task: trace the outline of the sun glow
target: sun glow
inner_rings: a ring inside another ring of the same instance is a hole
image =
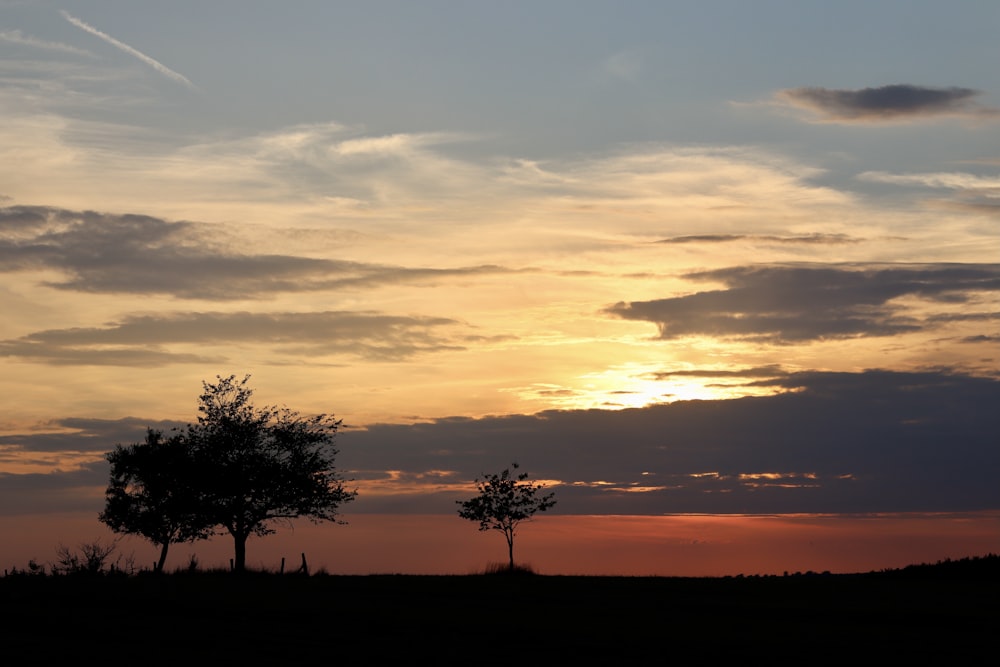
[[[565,384],[541,383],[507,390],[526,402],[544,402],[557,409],[595,409],[620,410],[683,401],[728,399],[774,392],[755,387],[748,387],[739,380],[720,382],[718,378],[677,374],[664,376],[662,366],[647,364],[625,364],[602,371],[578,376]]]

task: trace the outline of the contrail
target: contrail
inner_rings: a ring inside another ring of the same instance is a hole
[[[162,74],[193,89],[197,88],[189,79],[165,66],[161,63],[126,44],[95,28],[65,11],[61,11],[62,16],[68,21],[81,29],[94,35],[112,45],[144,62]]]

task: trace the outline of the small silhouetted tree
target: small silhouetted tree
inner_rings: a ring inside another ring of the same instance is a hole
[[[196,468],[192,451],[183,433],[177,433],[165,438],[161,431],[148,428],[145,441],[124,446],[118,445],[105,456],[111,465],[110,481],[106,491],[105,508],[98,519],[116,533],[140,535],[161,548],[155,571],[163,571],[170,544],[205,539],[213,533],[213,527],[200,510],[197,490],[194,486]]]
[[[115,571],[116,562],[108,562],[117,549],[117,539],[107,544],[98,539],[91,542],[81,543],[76,551],[61,544],[56,548],[57,562],[51,565],[51,571],[53,575],[103,575]]]
[[[187,433],[196,463],[194,481],[204,524],[222,526],[234,539],[234,571],[245,570],[246,542],[250,535],[261,536],[274,533],[273,523],[303,517],[315,521],[338,521],[339,506],[355,499],[356,491],[347,490],[334,465],[334,440],[341,421],[325,414],[307,418],[285,408],[253,406],[248,374],[242,379],[217,377],[216,384],[204,383],[200,399],[198,423],[188,426]]]
[[[519,466],[515,461],[511,467],[497,474],[485,475],[475,480],[479,495],[465,501],[456,501],[461,507],[458,513],[461,518],[479,522],[479,531],[494,530],[502,532],[507,542],[510,572],[515,570],[513,551],[514,540],[517,526],[523,521],[530,520],[534,514],[546,511],[555,505],[554,494],[537,495],[545,487],[527,481],[527,473],[515,474]]]

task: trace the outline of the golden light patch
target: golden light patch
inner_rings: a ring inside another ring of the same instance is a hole
[[[386,470],[375,473],[383,476],[370,479],[358,480],[357,484],[360,492],[367,496],[385,496],[444,492],[467,493],[470,489],[474,490],[474,485],[464,481],[452,481],[448,479],[457,474],[452,471],[434,470],[417,473],[409,473],[398,470]]]
[[[641,486],[634,484],[633,485],[607,490],[628,493],[647,493],[665,490],[671,487],[663,486]]]

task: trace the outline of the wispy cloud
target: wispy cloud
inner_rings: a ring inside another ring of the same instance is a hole
[[[188,78],[164,65],[151,57],[128,45],[103,32],[65,11],[61,11],[62,16],[70,23],[87,32],[99,38],[143,62],[165,76],[192,89],[197,88]]]
[[[638,79],[642,68],[643,60],[640,54],[634,51],[626,50],[614,54],[609,57],[602,63],[601,70],[604,74],[615,79],[623,80],[635,83]]]
[[[973,100],[982,93],[973,89],[957,87],[937,88],[903,84],[855,89],[831,89],[819,87],[803,87],[779,91],[776,96],[779,102],[813,112],[826,122],[857,123],[906,120],[945,115],[962,115],[982,117],[1000,117],[1000,110],[974,105]]]
[[[862,239],[844,234],[813,233],[815,234],[791,235],[718,234],[707,234],[676,236],[658,240],[657,243],[668,244],[713,243],[722,243],[743,241],[768,243],[818,245],[848,244],[859,243]]]
[[[936,208],[959,212],[967,212],[994,217],[1000,215],[1000,178],[994,175],[987,176],[961,172],[907,173],[902,174],[879,171],[867,171],[856,176],[860,180],[911,188],[922,188],[938,192],[943,191],[948,192],[941,199],[926,199],[925,204]]]
[[[973,174],[960,172],[901,174],[895,174],[879,171],[866,171],[857,177],[862,180],[905,186],[919,186],[933,188],[964,190],[991,191],[1000,195],[1000,177],[985,177]]]
[[[462,139],[457,135],[451,135],[444,133],[425,133],[423,134],[395,134],[386,136],[357,138],[345,140],[331,147],[331,152],[345,156],[365,155],[380,156],[393,156],[410,154],[414,150]]]
[[[85,56],[94,57],[92,53],[74,46],[58,42],[45,41],[32,36],[23,34],[20,30],[8,30],[6,31],[0,31],[0,41],[46,50]]]
[[[726,370],[702,368],[692,369],[662,371],[649,374],[651,378],[658,380],[668,380],[679,377],[716,378],[772,378],[786,376],[790,373],[777,364],[772,364],[764,366]]]
[[[124,128],[114,136],[100,137],[116,150],[93,150],[93,133],[120,130],[57,118],[25,113],[0,127],[0,158],[17,161],[19,168],[12,176],[20,202],[38,201],[73,209],[97,199],[102,210],[137,210],[162,217],[235,220],[270,225],[274,219],[291,220],[300,225],[363,229],[370,235],[405,233],[420,228],[422,237],[447,236],[438,246],[469,243],[458,254],[474,254],[491,263],[513,263],[538,250],[541,236],[559,237],[560,252],[577,253],[584,247],[605,245],[610,236],[651,239],[668,235],[744,232],[751,223],[770,221],[759,233],[842,231],[816,220],[829,220],[831,207],[850,209],[858,205],[851,193],[816,182],[822,170],[801,161],[749,147],[701,147],[645,146],[582,158],[533,162],[494,156],[486,160],[470,160],[459,151],[443,151],[441,145],[463,139],[449,132],[366,136],[361,130],[334,123],[295,125],[273,131],[151,150]],[[52,181],[63,184],[56,195],[38,184]],[[101,175],[113,170],[113,180]]]

